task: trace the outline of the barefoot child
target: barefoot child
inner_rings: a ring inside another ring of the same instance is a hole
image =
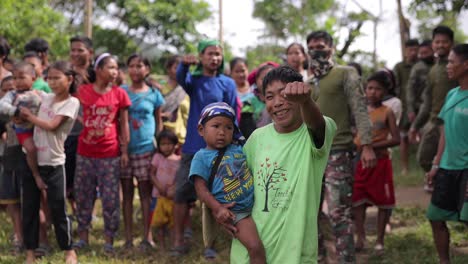
[[[383,97],[391,85],[386,72],[380,71],[369,77],[365,91],[368,104],[367,108],[372,124],[372,146],[378,159],[376,167],[364,168],[361,161],[358,161],[354,182],[352,198],[357,237],[356,246],[356,250],[363,249],[365,241],[365,232],[364,225],[366,213],[366,209],[368,205],[374,205],[378,207],[377,238],[375,249],[378,252],[382,252],[384,248],[384,244],[385,226],[389,221],[391,210],[395,204],[395,199],[393,185],[393,180],[392,165],[387,148],[398,145],[400,139],[395,116],[391,108],[387,107],[382,104]],[[359,136],[355,140],[355,144],[361,149],[361,142]]]
[[[50,209],[56,237],[60,248],[65,251],[65,260],[67,264],[77,263],[77,256],[72,248],[71,231],[71,224],[66,214],[65,193],[65,172],[64,165],[65,161],[64,142],[77,116],[79,107],[79,101],[70,95],[76,88],[76,76],[69,63],[60,61],[50,66],[48,74],[48,81],[53,93],[49,94],[41,93],[42,103],[37,116],[29,109],[25,107],[20,107],[21,117],[35,125],[33,142],[37,147],[37,154],[40,176],[43,184],[47,184],[47,201]],[[26,263],[35,263],[34,249],[38,248],[39,236],[39,213],[41,190],[37,180],[32,178],[27,169],[23,174],[22,194],[22,221],[26,254]]]
[[[20,145],[24,148],[28,165],[30,168],[37,185],[39,189],[43,190],[47,188],[39,174],[37,163],[37,155],[33,140],[33,123],[19,119],[19,106],[24,106],[29,108],[33,114],[37,113],[41,102],[41,99],[37,92],[31,91],[33,83],[36,78],[35,68],[30,64],[25,62],[19,62],[15,67],[13,74],[16,84],[16,91],[9,91],[0,101],[0,112],[13,117],[15,131]]]
[[[157,137],[158,152],[153,157],[151,164],[151,178],[153,185],[153,196],[156,200],[156,207],[151,222],[154,227],[158,228],[158,238],[159,242],[163,248],[166,248],[165,237],[165,230],[172,232],[173,223],[173,208],[174,204],[173,199],[175,188],[175,175],[180,164],[180,156],[175,154],[176,147],[178,143],[178,138],[175,133],[169,130],[163,130]]]
[[[250,215],[253,204],[253,177],[247,165],[240,143],[243,138],[237,125],[235,112],[227,103],[213,103],[203,108],[198,124],[198,131],[205,141],[207,146],[196,153],[192,162],[189,177],[194,182],[197,195],[200,199],[212,212],[218,223],[232,223],[238,230],[236,237],[248,250],[251,263],[266,263],[264,248],[256,229],[255,223]],[[226,208],[227,203],[231,208]]]

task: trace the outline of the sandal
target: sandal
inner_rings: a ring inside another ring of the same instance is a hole
[[[10,249],[10,254],[14,256],[20,255],[23,250],[24,249],[22,243],[18,241],[14,241],[13,240],[12,245]]]
[[[216,249],[215,251],[213,248],[206,248],[204,251],[204,256],[206,260],[212,260],[216,259],[217,255]]]
[[[51,251],[52,250],[50,246],[44,244],[40,244],[39,247],[34,250],[34,253],[36,257],[43,257],[49,255],[50,255]]]
[[[115,254],[115,250],[112,244],[108,243],[105,243],[103,249],[105,254],[109,256],[114,256]]]
[[[80,250],[85,248],[89,246],[88,242],[85,241],[80,239],[78,242],[73,243],[72,248],[76,250]]]
[[[150,249],[154,249],[154,243],[150,242],[149,241],[145,239],[144,241],[143,239],[139,245],[139,248],[140,250],[145,251]]]
[[[184,229],[184,238],[188,239],[192,239],[193,235],[193,232],[191,228],[188,227]]]
[[[182,246],[177,246],[171,249],[169,253],[170,256],[173,257],[180,257],[185,255],[188,254],[189,250],[188,246],[184,245],[180,245]]]
[[[130,250],[134,248],[133,242],[129,241],[126,241],[124,245],[121,247],[125,250]]]

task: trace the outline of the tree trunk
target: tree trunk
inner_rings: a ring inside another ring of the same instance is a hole
[[[399,21],[400,34],[401,48],[402,57],[404,60],[404,52],[405,42],[410,38],[409,21],[404,17],[402,9],[401,0],[397,0],[397,2],[398,10],[397,10]]]
[[[265,202],[263,212],[269,212],[268,205],[268,200],[269,188],[268,190],[269,185],[268,183],[265,187]]]

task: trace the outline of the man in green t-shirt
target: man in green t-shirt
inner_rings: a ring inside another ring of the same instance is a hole
[[[468,44],[461,44],[454,47],[448,56],[447,73],[449,79],[457,80],[460,86],[449,91],[438,117],[444,123],[438,126],[440,131],[439,146],[433,161],[431,169],[427,176],[428,183],[434,186],[431,201],[427,211],[427,218],[430,220],[435,244],[438,254],[440,263],[450,263],[449,247],[450,245],[450,235],[445,221],[459,221],[468,223],[468,140],[466,133],[468,130]]]
[[[333,61],[333,40],[330,34],[324,31],[316,31],[308,35],[307,42],[310,57],[309,72],[311,77],[308,81],[314,88],[314,98],[318,96],[317,103],[323,114],[333,119],[337,125],[336,137],[334,138],[324,178],[323,210],[326,217],[321,217],[319,230],[323,230],[323,225],[329,221],[332,227],[336,248],[340,263],[355,263],[355,254],[353,234],[352,210],[352,203],[351,199],[354,175],[352,160],[353,144],[353,134],[351,130],[351,120],[354,118],[358,134],[361,140],[363,148],[361,155],[361,160],[365,167],[373,167],[376,163],[376,158],[372,147],[371,126],[360,78],[355,69],[347,66],[335,65]],[[320,236],[320,254],[325,255],[322,236]]]
[[[263,82],[266,108],[274,123],[258,129],[250,136],[244,148],[248,165],[254,176],[254,195],[255,199],[252,214],[265,249],[268,263],[317,263],[317,219],[320,203],[321,184],[336,126],[333,120],[322,115],[316,103],[312,100],[310,87],[303,83],[301,74],[288,66],[282,66],[269,72]],[[231,263],[249,263],[247,251],[238,240],[233,240],[231,255]],[[224,224],[225,228],[232,231],[234,235],[236,231],[234,226]]]

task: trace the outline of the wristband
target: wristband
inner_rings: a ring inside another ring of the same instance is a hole
[[[433,164],[431,168],[432,169],[439,169],[439,165],[435,164]]]

